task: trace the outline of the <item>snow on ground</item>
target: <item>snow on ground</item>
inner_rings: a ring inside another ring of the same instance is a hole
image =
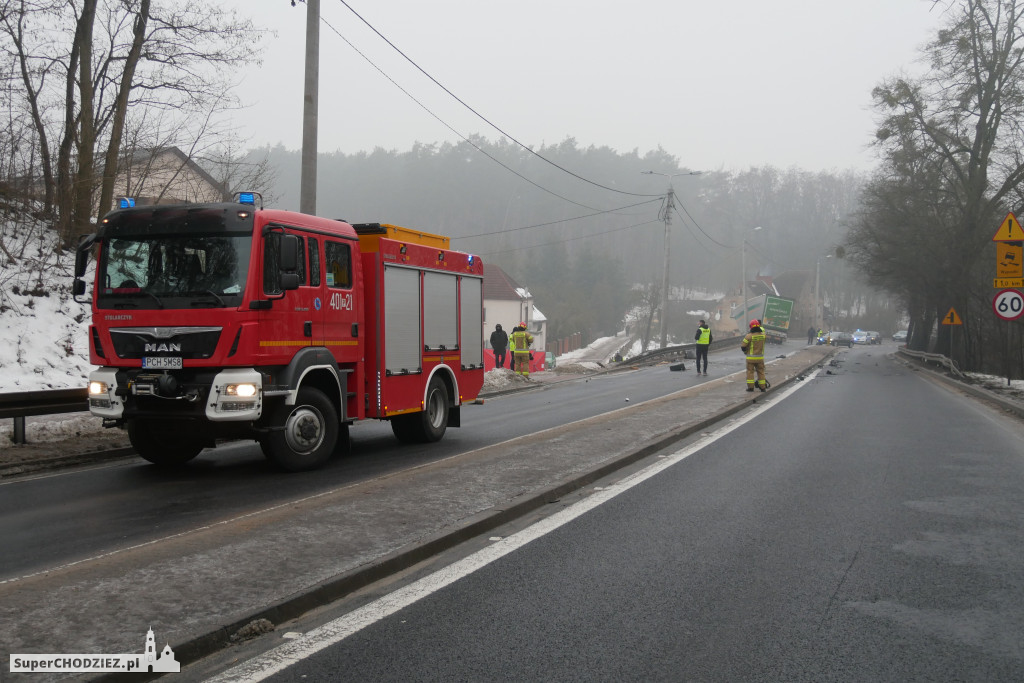
[[[485,373],[484,378],[483,391],[487,392],[494,391],[500,391],[530,384],[530,379],[517,374],[508,368],[495,368]]]
[[[7,253],[0,256],[0,371],[0,392],[10,392],[85,387],[90,369],[87,339],[89,307],[73,301],[70,293],[74,254],[68,251],[60,257],[55,254],[55,233],[36,225],[31,229],[0,222],[0,238]]]
[[[642,340],[638,339],[633,341],[632,345],[624,356],[624,359],[627,360],[636,356],[640,355],[644,352]],[[660,341],[652,338],[648,343],[646,351],[653,351],[661,348],[660,345]]]
[[[982,386],[987,389],[995,391],[1009,398],[1013,398],[1024,399],[1024,380],[1010,380],[1008,383],[1006,378],[997,376],[972,372],[968,372],[964,374],[974,383]]]

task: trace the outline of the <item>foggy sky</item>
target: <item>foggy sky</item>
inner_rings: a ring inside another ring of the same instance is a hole
[[[632,3],[606,0],[484,0],[348,0],[350,6],[435,79],[507,133],[527,145],[554,144],[572,135],[580,146],[608,146],[621,153],[664,148],[687,169],[740,170],[753,166],[801,167],[806,170],[869,169],[876,163],[868,148],[874,128],[870,92],[883,78],[916,68],[917,49],[932,37],[943,15],[929,0],[733,0],[712,3],[693,0],[638,0]],[[320,152],[411,148],[414,143],[456,142],[460,138],[401,91],[339,37],[338,32],[439,118],[463,135],[479,134],[496,141],[501,135],[445,94],[371,31],[338,0],[321,0],[322,16],[337,32],[321,23]],[[265,46],[263,66],[248,71],[242,83],[243,99],[252,107],[232,117],[252,146],[281,144],[290,149],[301,148],[305,4],[290,7],[290,0],[230,0],[257,23],[279,31]]]

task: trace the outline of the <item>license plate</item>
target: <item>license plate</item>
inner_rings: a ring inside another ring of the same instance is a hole
[[[142,367],[148,369],[182,369],[183,366],[181,357],[142,357]]]

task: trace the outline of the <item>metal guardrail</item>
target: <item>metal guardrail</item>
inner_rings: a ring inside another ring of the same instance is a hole
[[[696,342],[691,342],[685,344],[673,346],[646,352],[623,361],[623,364],[641,364],[662,361],[672,359],[694,357],[686,355],[687,351],[695,352]],[[724,348],[738,347],[741,336],[734,336],[726,338],[717,339],[709,345],[709,351],[718,350]]]
[[[43,390],[20,392],[0,393],[0,418],[14,418],[13,442],[17,444],[26,444],[25,417],[88,411],[87,391],[84,387],[73,389]]]
[[[901,346],[896,350],[900,354],[930,363],[934,363],[946,367],[951,373],[961,378],[965,377],[964,373],[960,370],[955,361],[941,354],[930,353],[910,350]]]

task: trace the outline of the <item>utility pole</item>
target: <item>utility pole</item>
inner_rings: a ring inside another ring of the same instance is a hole
[[[674,190],[670,183],[663,210],[664,230],[664,252],[663,275],[661,293],[661,307],[660,348],[665,349],[667,345],[668,319],[668,310],[669,298],[668,294],[669,284],[670,244],[670,233],[672,210],[674,206]]]
[[[303,139],[301,159],[300,194],[300,211],[311,215],[316,213],[317,157],[318,105],[319,43],[320,8],[320,0],[306,0],[307,10],[303,122]]]
[[[660,175],[669,179],[669,185],[664,205],[662,218],[665,226],[664,237],[664,250],[663,273],[661,293],[661,321],[660,348],[667,348],[668,318],[669,263],[671,214],[674,207],[674,190],[672,184],[672,178],[684,175],[700,175],[703,171],[695,171],[671,174],[661,173],[647,170],[640,173],[648,175]]]
[[[814,295],[815,301],[815,310],[814,323],[816,331],[822,329],[822,303],[820,297],[820,258],[816,262],[815,285],[815,291]]]

